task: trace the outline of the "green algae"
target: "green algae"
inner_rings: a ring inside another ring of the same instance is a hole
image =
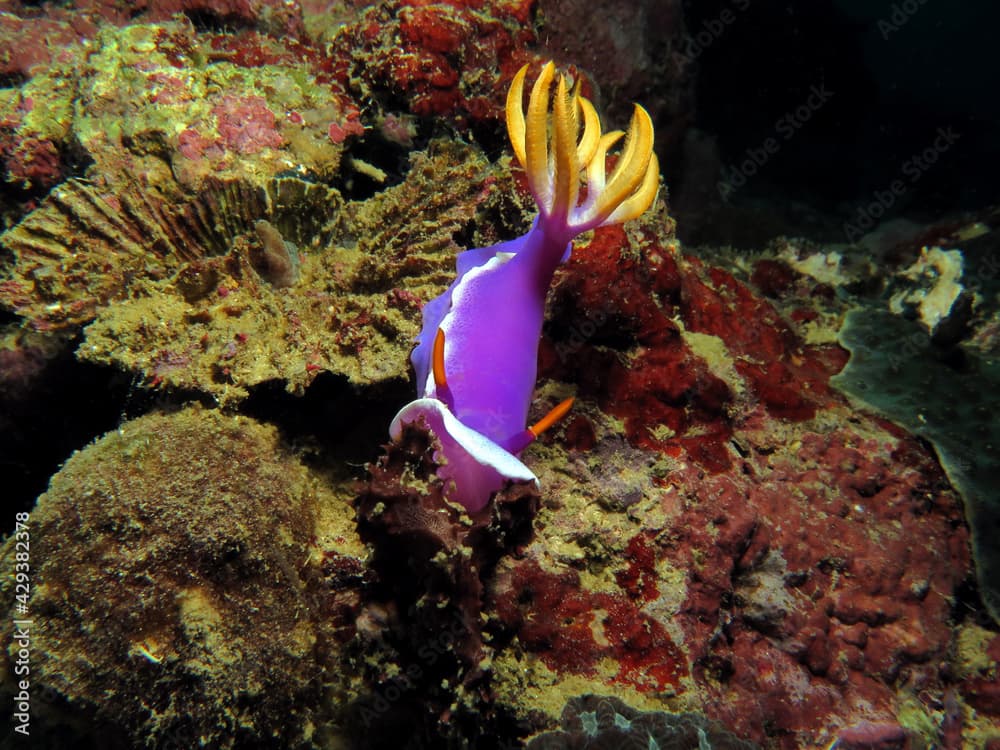
[[[858,308],[849,313],[840,334],[840,343],[851,352],[851,359],[842,372],[830,380],[835,387],[932,443],[950,481],[962,496],[970,529],[981,597],[992,617],[1000,623],[1000,549],[994,543],[1000,531],[1000,427],[995,414],[996,395],[1000,389],[1000,361],[966,351],[960,368],[952,365],[933,347],[926,333],[916,325],[886,311]]]

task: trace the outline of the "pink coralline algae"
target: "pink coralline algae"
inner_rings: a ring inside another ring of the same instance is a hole
[[[752,712],[768,716],[773,729],[799,734],[814,732],[840,714],[845,720],[867,703],[875,719],[890,721],[898,710],[893,685],[904,681],[916,689],[941,690],[947,674],[940,670],[953,636],[949,621],[953,597],[969,572],[968,541],[955,496],[941,490],[943,479],[933,461],[913,440],[873,423],[866,424],[867,439],[849,428],[801,434],[795,461],[759,453],[765,443],[759,430],[747,432],[755,454],[740,464],[756,480],[743,482],[733,476],[701,481],[699,496],[709,501],[687,516],[692,532],[683,540],[698,550],[713,545],[707,563],[692,570],[683,616],[686,631],[704,643],[693,654],[701,663],[704,677],[727,676],[713,692],[713,707],[726,713],[729,723],[759,737]],[[727,612],[726,640],[712,641],[713,613]],[[730,543],[721,549],[709,530],[721,529]],[[790,709],[797,697],[810,709]],[[683,474],[670,482],[684,484]]]
[[[227,95],[211,112],[217,119],[217,126],[220,136],[227,147],[243,154],[257,153],[265,148],[279,148],[284,140],[276,127],[276,118],[262,97],[248,97],[242,99]]]
[[[342,123],[332,122],[328,129],[328,134],[331,142],[335,144],[341,144],[345,142],[350,135],[362,136],[365,131],[364,127],[355,115],[349,118]]]
[[[38,68],[48,63],[66,46],[95,33],[97,29],[96,19],[87,14],[70,12],[64,9],[51,8],[47,17],[39,17],[35,14],[18,16],[4,5],[7,12],[0,14],[0,75],[28,77]]]
[[[84,36],[46,64],[32,67],[32,75],[8,92],[0,121],[0,152],[6,180],[24,191],[50,188],[81,167],[114,181],[116,175],[144,176],[155,182],[173,180],[196,192],[203,180],[211,176],[255,175],[265,179],[288,169],[290,163],[321,178],[338,170],[341,148],[332,148],[326,132],[331,122],[351,123],[361,109],[345,92],[346,72],[305,37],[272,37],[259,28],[238,23],[233,31],[202,31],[197,24],[212,16],[179,16],[160,23],[97,27],[91,40]],[[146,163],[152,142],[157,142],[158,163]],[[268,9],[256,6],[262,17],[271,17]],[[234,20],[227,16],[217,18],[223,26]]]
[[[0,155],[2,155],[7,181],[20,184],[27,189],[49,188],[61,181],[65,175],[59,148],[50,140],[37,138],[25,138],[8,144],[0,143]]]
[[[187,128],[178,135],[178,153],[185,158],[191,160],[199,160],[204,158],[213,159],[220,159],[224,152],[216,140],[209,138],[192,128]]]

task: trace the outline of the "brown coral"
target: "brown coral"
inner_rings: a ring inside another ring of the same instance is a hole
[[[36,695],[59,696],[80,712],[105,720],[131,746],[232,747],[305,746],[319,718],[324,682],[346,685],[342,670],[326,671],[343,636],[335,631],[341,609],[354,607],[358,592],[349,578],[326,578],[314,540],[331,536],[316,524],[324,506],[339,502],[282,446],[275,428],[194,408],[170,415],[151,415],[126,424],[68,460],[29,518],[33,586],[28,608],[36,628],[32,648],[32,682]],[[6,600],[12,602],[14,547],[12,542],[2,550]],[[360,566],[357,538],[325,550]],[[58,721],[51,717],[43,731],[57,731]]]
[[[262,189],[238,180],[210,181],[196,197],[186,197],[175,188],[155,186],[138,181],[103,186],[73,179],[53,190],[40,207],[0,238],[0,245],[15,259],[11,276],[0,288],[0,299],[15,312],[29,319],[37,329],[47,330],[89,322],[109,303],[126,297],[135,283],[176,278],[181,286],[190,289],[190,275],[207,273],[207,258],[229,254],[238,238],[254,233],[255,221],[264,220],[306,247],[323,245],[341,200],[335,190],[294,178],[277,178]]]
[[[458,247],[453,238],[458,233],[471,234],[477,207],[485,201],[493,173],[482,154],[472,147],[433,143],[428,151],[414,153],[405,181],[368,199],[344,204],[337,190],[295,177],[280,177],[259,188],[243,180],[213,180],[194,198],[136,182],[114,190],[74,180],[57,189],[44,204],[0,239],[14,260],[9,280],[0,284],[0,301],[43,330],[90,323],[78,356],[89,361],[109,362],[139,374],[146,382],[205,391],[222,401],[243,398],[251,386],[270,380],[284,381],[290,391],[301,392],[321,371],[343,374],[357,384],[406,377],[408,352],[418,329],[420,306],[450,284]]]

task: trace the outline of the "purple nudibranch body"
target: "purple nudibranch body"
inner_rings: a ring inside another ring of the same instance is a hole
[[[541,430],[525,426],[537,372],[538,347],[544,316],[546,295],[557,266],[569,257],[574,236],[596,227],[639,217],[655,200],[659,182],[658,164],[652,152],[652,125],[645,111],[637,106],[621,153],[610,177],[605,174],[606,151],[623,135],[620,131],[601,135],[598,116],[591,103],[559,77],[551,114],[549,104],[555,69],[551,61],[542,69],[529,98],[527,114],[523,111],[523,91],[527,65],[514,77],[507,101],[507,124],[514,151],[525,172],[540,213],[527,234],[515,240],[462,252],[457,259],[457,277],[445,292],[424,306],[423,326],[411,358],[416,373],[418,397],[395,416],[389,434],[397,440],[404,425],[422,420],[441,442],[439,475],[446,483],[446,495],[472,513],[480,512],[507,480],[538,481],[517,456]],[[443,357],[435,363],[435,342],[443,335]],[[585,170],[586,195],[580,200],[581,172]]]

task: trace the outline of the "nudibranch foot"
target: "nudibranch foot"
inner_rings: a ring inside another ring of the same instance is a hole
[[[398,441],[404,425],[422,422],[437,438],[441,446],[441,455],[434,458],[441,465],[438,474],[445,483],[445,496],[465,506],[470,513],[476,513],[485,507],[493,493],[498,492],[508,480],[538,483],[537,477],[517,457],[488,438],[460,422],[441,401],[431,398],[422,398],[409,403],[396,415],[390,426],[390,437]]]

